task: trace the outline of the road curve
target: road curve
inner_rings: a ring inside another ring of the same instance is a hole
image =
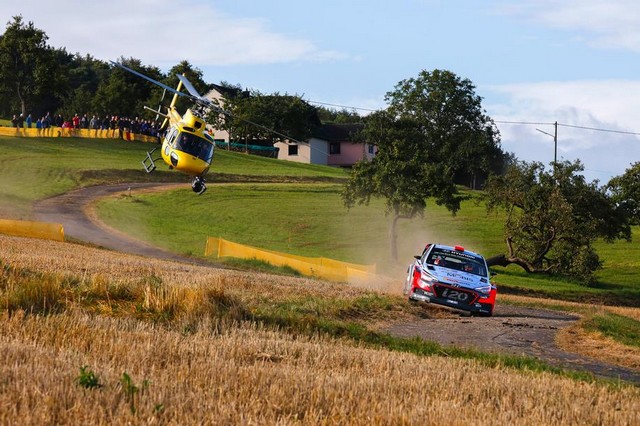
[[[124,183],[126,184],[107,185],[86,187],[40,201],[35,204],[33,212],[36,220],[46,222],[59,223],[63,225],[64,231],[66,237],[101,247],[121,252],[168,260],[201,264],[200,261],[163,250],[130,237],[106,226],[88,213],[90,205],[98,199],[120,193],[127,194],[131,191],[146,190],[163,187],[176,187],[165,183]]]

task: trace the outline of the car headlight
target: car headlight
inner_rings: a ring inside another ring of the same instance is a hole
[[[424,289],[431,290],[431,286],[436,282],[435,278],[430,275],[429,275],[422,273],[419,281],[419,285]]]
[[[491,285],[489,284],[479,287],[477,287],[476,290],[477,291],[485,296],[485,297],[489,295],[491,291]]]

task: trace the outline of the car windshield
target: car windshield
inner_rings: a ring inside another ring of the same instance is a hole
[[[464,252],[453,250],[438,248],[434,248],[428,256],[425,263],[461,271],[485,277],[487,276],[485,264],[482,258]]]
[[[210,162],[213,155],[213,144],[205,139],[190,133],[181,132],[178,137],[175,143],[175,149],[192,155],[206,162]]]

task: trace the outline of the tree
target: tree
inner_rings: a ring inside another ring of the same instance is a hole
[[[504,172],[505,156],[500,147],[500,136],[495,124],[482,108],[482,98],[475,93],[475,87],[470,80],[461,78],[450,71],[437,69],[430,72],[422,71],[417,78],[406,79],[398,83],[393,92],[387,93],[386,98],[390,105],[390,111],[399,116],[413,116],[420,124],[424,133],[429,135],[432,145],[429,149],[436,149],[442,161],[446,161],[452,172],[456,181],[461,182],[469,178],[469,186],[475,189],[478,179],[486,179],[491,173],[498,174]]]
[[[310,138],[315,127],[320,125],[316,109],[297,96],[276,93],[269,95],[263,94],[258,91],[252,91],[249,96],[238,96],[225,100],[224,110],[231,112],[229,116],[225,116],[220,128],[238,137],[248,140],[261,141],[271,146],[278,141],[284,141],[290,138],[304,142]]]
[[[440,161],[428,134],[423,133],[419,122],[413,117],[395,117],[386,111],[374,113],[367,118],[363,132],[365,140],[376,145],[378,152],[371,162],[361,161],[354,165],[348,182],[342,192],[342,197],[346,207],[351,209],[356,203],[369,204],[371,197],[386,199],[386,211],[393,216],[389,231],[391,259],[397,260],[397,224],[400,219],[411,219],[424,213],[427,198],[434,197],[438,205],[444,205],[454,213],[460,208],[461,196],[457,195],[451,168],[445,163]]]
[[[410,219],[423,214],[428,198],[433,197],[437,205],[443,205],[454,214],[459,210],[462,197],[457,192],[454,180],[457,173],[465,171],[474,173],[480,170],[489,172],[492,165],[492,155],[502,157],[497,131],[490,118],[485,115],[481,107],[481,99],[474,92],[474,87],[469,80],[462,80],[450,71],[436,70],[432,72],[422,71],[417,78],[400,81],[385,98],[389,105],[385,111],[374,113],[367,117],[362,135],[364,140],[377,146],[377,154],[371,162],[360,162],[355,165],[342,194],[345,206],[349,208],[358,203],[367,205],[372,197],[385,198],[387,214],[393,214],[389,232],[391,256],[397,261],[397,224],[400,219]]]
[[[330,109],[320,106],[322,107],[316,107],[318,111],[318,115],[320,119],[323,123],[348,124],[359,123],[363,123],[363,117],[358,114],[356,110],[348,110],[344,108],[340,110]]]
[[[5,88],[5,94],[8,98],[10,105],[19,108],[22,114],[26,116],[28,108],[37,105],[39,97],[49,92],[56,77],[56,70],[57,66],[52,49],[47,44],[47,37],[44,31],[35,28],[32,22],[25,24],[21,16],[14,16],[12,22],[8,23],[5,33],[0,37],[0,87]]]
[[[156,90],[156,86],[118,67],[112,66],[108,78],[101,81],[94,99],[94,106],[99,114],[115,114],[132,117],[137,116],[143,113],[145,104],[151,99],[153,91]],[[140,60],[133,58],[126,59],[121,57],[119,61],[126,66],[152,78],[156,80],[161,80],[164,76],[157,67],[149,67],[142,65]]]
[[[511,167],[505,175],[490,178],[486,191],[488,210],[504,209],[508,215],[505,224],[505,239],[508,253],[488,259],[489,264],[505,266],[515,264],[532,273],[562,274],[590,283],[594,281],[593,273],[602,265],[592,243],[599,237],[609,242],[617,239],[629,239],[631,234],[627,216],[615,204],[604,189],[597,186],[597,182],[587,183],[581,173],[583,169],[580,161],[556,163],[555,170],[547,171],[542,164],[521,162]]]
[[[96,59],[89,55],[83,56],[78,54],[70,55],[64,51],[59,54],[66,78],[65,80],[66,88],[61,92],[64,93],[62,107],[58,110],[66,117],[70,117],[77,113],[81,115],[87,113],[91,113],[100,109],[95,100],[95,95],[102,82],[108,80],[110,72],[109,67],[105,62]]]
[[[640,225],[640,162],[635,162],[623,175],[612,178],[607,185],[608,192],[610,191],[613,202],[615,203],[628,214],[631,225]]]

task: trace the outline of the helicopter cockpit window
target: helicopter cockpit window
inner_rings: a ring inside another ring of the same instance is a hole
[[[175,145],[175,149],[192,155],[206,162],[210,162],[213,156],[213,144],[205,139],[189,133],[181,132],[176,141]]]
[[[174,145],[175,140],[178,133],[178,129],[174,127],[172,127],[169,131],[167,138],[167,143],[173,147]]]

